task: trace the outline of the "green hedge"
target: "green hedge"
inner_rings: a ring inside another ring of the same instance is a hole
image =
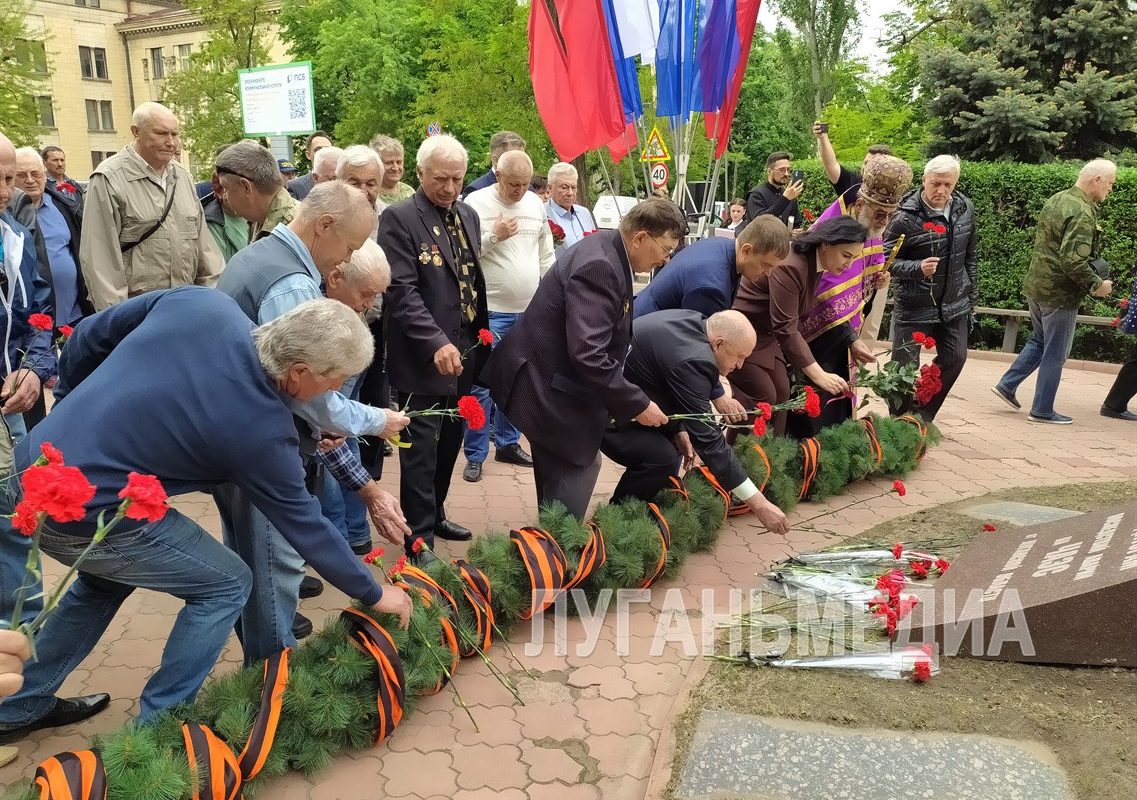
[[[1027,302],[1021,288],[1031,258],[1036,217],[1047,197],[1074,184],[1080,165],[1072,163],[1037,165],[1000,162],[964,162],[958,189],[975,202],[978,226],[980,306],[1025,310]],[[1112,264],[1113,296],[1103,300],[1087,297],[1080,313],[1111,318],[1118,316],[1118,300],[1129,297],[1133,282],[1133,267],[1137,257],[1137,168],[1120,169],[1114,191],[1102,206],[1101,217],[1105,258]],[[1109,328],[1081,325],[1076,328],[1072,357],[1109,361],[1123,361],[1133,352],[1137,340]],[[801,206],[819,214],[832,200],[832,190],[819,161],[798,161],[793,165],[806,173],[806,188],[800,201]],[[1001,349],[1004,328],[1003,319],[982,315],[972,334],[972,347]],[[1019,336],[1020,349],[1030,331],[1029,324],[1021,326]],[[913,163],[917,186],[923,163]]]

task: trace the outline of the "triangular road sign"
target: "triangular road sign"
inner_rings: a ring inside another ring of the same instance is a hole
[[[657,125],[652,129],[640,158],[641,162],[658,162],[671,160],[671,158]]]

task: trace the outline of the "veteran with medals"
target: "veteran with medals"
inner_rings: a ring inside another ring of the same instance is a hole
[[[454,137],[442,135],[428,138],[419,149],[416,157],[420,189],[410,198],[391,206],[383,214],[377,239],[391,265],[392,281],[384,302],[388,378],[401,406],[410,412],[455,406],[459,397],[469,394],[489,348],[477,347],[479,329],[488,327],[485,284],[479,258],[481,235],[478,214],[458,199],[467,166],[467,151]],[[471,531],[447,519],[444,506],[456,457],[463,441],[463,420],[434,415],[414,417],[401,438],[409,447],[400,448],[400,501],[412,534],[407,538],[406,551],[418,536],[432,549],[435,537],[458,541],[470,540]],[[416,558],[430,560],[434,556],[424,549]]]

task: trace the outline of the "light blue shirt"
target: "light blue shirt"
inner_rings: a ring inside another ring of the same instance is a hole
[[[386,411],[351,400],[339,392],[326,392],[307,401],[289,400],[290,410],[307,422],[317,431],[324,431],[354,437],[379,434],[386,425]],[[277,225],[270,234],[280,239],[295,253],[305,266],[306,272],[289,275],[273,283],[264,296],[258,310],[258,324],[264,324],[284,314],[306,301],[323,297],[321,290],[321,277],[307,249],[299,238],[285,225]]]
[[[48,193],[42,195],[42,204],[37,210],[37,221],[45,246],[52,278],[55,301],[55,319],[57,324],[72,324],[82,316],[78,303],[78,268],[70,247],[72,236],[66,220]]]
[[[584,238],[586,233],[591,233],[597,229],[594,219],[588,209],[580,205],[574,205],[570,211],[565,209],[550,199],[546,204],[546,209],[549,219],[555,222],[564,230],[565,236],[563,246],[570,246]]]

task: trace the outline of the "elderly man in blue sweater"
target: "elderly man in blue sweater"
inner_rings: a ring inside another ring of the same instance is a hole
[[[384,590],[322,514],[318,502],[307,492],[289,400],[306,400],[337,387],[372,361],[373,343],[362,320],[345,304],[324,299],[310,301],[257,330],[232,299],[210,288],[182,287],[129,299],[81,322],[62,354],[56,407],[17,448],[17,466],[28,468],[44,442],[52,442],[98,489],[82,522],[45,524],[40,538],[43,551],[63,564],[72,565],[94,532],[99,514],[116,508],[130,472],[156,475],[171,496],[232,484],[246,493],[293,547],[331,584],[374,611],[397,614],[404,628],[412,608],[405,592]],[[250,592],[251,572],[241,558],[173,508],[157,523],[124,520],[95,548],[36,641],[38,660],[26,665],[24,688],[0,705],[0,743],[17,739],[34,730],[83,720],[107,706],[107,695],[89,696],[78,703],[53,696],[68,675],[90,652],[125,599],[138,587],[168,593],[186,601],[168,638],[159,669],[149,678],[140,698],[140,720],[148,721],[163,709],[192,700],[214,665]]]

